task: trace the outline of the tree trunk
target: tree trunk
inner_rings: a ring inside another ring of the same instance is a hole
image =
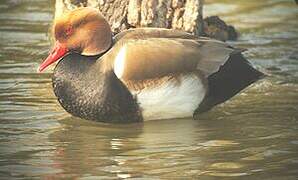
[[[55,16],[58,17],[65,11],[77,8],[78,7],[86,7],[86,6],[98,8],[110,23],[112,30],[115,34],[126,29],[137,27],[158,27],[178,29],[198,35],[202,35],[203,31],[202,9],[204,0],[56,0],[56,11]]]

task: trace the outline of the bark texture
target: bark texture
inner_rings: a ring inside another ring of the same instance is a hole
[[[112,30],[115,34],[123,30],[136,27],[159,27],[177,29],[183,30],[198,35],[203,35],[203,28],[202,11],[204,0],[56,0],[56,17],[60,16],[65,11],[77,8],[78,7],[86,7],[86,6],[98,8],[110,23]]]

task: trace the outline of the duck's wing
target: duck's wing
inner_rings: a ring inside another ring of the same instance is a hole
[[[142,34],[140,31],[123,34],[117,41],[112,49],[105,55],[113,65],[114,71],[118,78],[124,80],[141,80],[162,77],[171,74],[176,74],[186,72],[190,72],[199,70],[206,77],[218,71],[220,67],[226,62],[231,54],[237,52],[237,50],[222,42],[205,38],[198,38],[190,34],[180,31],[164,30],[166,29],[158,30],[152,30],[142,29]]]
[[[171,29],[159,28],[137,28],[135,29],[131,29],[123,31],[119,33],[114,37],[114,41],[117,42],[121,40],[141,39],[154,38],[175,38],[190,39],[194,39],[198,37],[184,31]]]

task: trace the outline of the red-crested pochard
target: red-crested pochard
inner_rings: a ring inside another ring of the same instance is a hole
[[[225,43],[216,40],[195,36],[182,31],[157,28],[140,28],[124,31],[113,37],[108,23],[98,10],[91,8],[79,8],[65,14],[55,21],[53,30],[56,41],[54,48],[46,60],[39,66],[39,71],[43,71],[49,65],[59,60],[55,68],[53,76],[53,86],[55,94],[63,108],[72,115],[87,119],[104,122],[135,122],[149,120],[192,117],[196,113],[207,111],[214,106],[227,100],[249,85],[261,78],[263,74],[252,67],[248,61],[241,54],[242,50],[236,49]]]

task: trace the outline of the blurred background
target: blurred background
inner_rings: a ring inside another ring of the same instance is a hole
[[[116,125],[96,123],[71,117],[58,104],[51,88],[51,71],[39,74],[36,70],[39,64],[47,55],[50,45],[49,29],[54,15],[54,1],[40,0],[0,0],[0,179],[19,178],[67,178],[91,179],[98,178],[109,179],[134,177],[145,178],[202,177],[211,179],[215,177],[244,177],[254,179],[297,179],[298,175],[298,51],[298,7],[293,0],[205,0],[204,16],[218,15],[226,22],[234,26],[240,33],[239,40],[229,43],[235,46],[248,49],[245,55],[258,69],[268,74],[268,76],[225,103],[204,114],[200,115],[197,120],[190,119],[168,120],[126,125]]]

